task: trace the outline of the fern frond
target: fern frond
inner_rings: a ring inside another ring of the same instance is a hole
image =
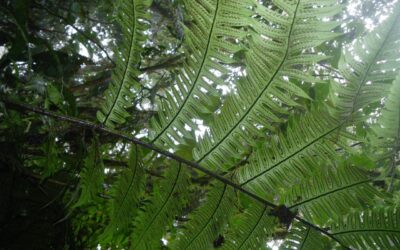
[[[81,171],[80,176],[80,184],[81,192],[78,202],[73,206],[76,207],[81,206],[89,203],[95,201],[98,196],[102,191],[102,186],[104,182],[104,167],[99,146],[99,143],[97,135],[93,140],[91,145],[88,150],[88,154],[84,161],[84,167]]]
[[[400,210],[397,208],[393,208],[385,209],[381,208],[377,209],[362,211],[357,211],[346,216],[336,223],[331,225],[331,231],[333,235],[349,246],[355,249],[397,249],[400,244]]]
[[[223,245],[221,249],[229,250],[236,249],[265,249],[266,245],[268,239],[271,238],[275,228],[278,224],[276,218],[269,215],[271,209],[260,204],[254,204],[249,208],[242,213],[234,217],[226,235],[225,243]]]
[[[322,223],[326,222],[330,219],[348,213],[351,208],[362,208],[373,203],[375,198],[382,195],[371,185],[372,179],[366,172],[356,167],[348,166],[341,166],[335,169],[329,168],[314,173],[313,177],[298,184],[293,185],[281,198],[281,202],[291,209],[299,210],[305,219],[318,223]]]
[[[239,159],[246,150],[245,145],[254,145],[255,138],[265,137],[267,131],[274,131],[277,124],[284,122],[288,112],[288,107],[298,107],[296,100],[300,98],[309,98],[307,94],[295,83],[300,82],[318,82],[319,80],[307,73],[307,69],[315,63],[327,57],[311,52],[311,49],[339,35],[331,31],[338,23],[329,21],[325,22],[321,19],[328,19],[341,10],[341,6],[335,1],[324,1],[320,6],[314,2],[301,0],[295,1],[274,1],[276,10],[257,4],[255,11],[260,20],[253,20],[253,32],[248,51],[245,53],[246,69],[247,76],[238,83],[237,94],[230,95],[222,106],[220,114],[215,117],[210,125],[210,130],[200,141],[194,151],[194,157],[200,163],[213,169],[221,168],[225,170]]]
[[[141,58],[142,44],[146,38],[143,32],[148,28],[145,20],[149,20],[147,12],[152,1],[150,0],[119,0],[118,5],[118,22],[121,27],[123,35],[123,42],[117,46],[118,50],[116,54],[116,66],[113,72],[111,83],[104,94],[104,100],[97,114],[97,119],[103,124],[109,127],[113,127],[118,124],[123,124],[127,118],[131,115],[125,110],[133,105],[134,95],[132,89],[139,90],[139,83],[137,82],[138,70],[138,65]]]
[[[179,163],[179,166],[170,166],[168,169],[164,180],[157,184],[155,184],[153,195],[150,199],[148,204],[142,208],[142,210],[137,217],[134,224],[135,228],[131,238],[133,249],[155,249],[161,246],[161,239],[166,230],[167,227],[170,226],[175,218],[185,206],[187,193],[187,188],[189,184],[189,179],[187,169]]]
[[[283,132],[280,133],[268,143],[264,143],[255,150],[248,159],[249,163],[235,170],[236,177],[243,187],[254,192],[268,200],[272,200],[274,196],[280,194],[287,186],[309,177],[321,167],[320,163],[332,165],[338,156],[335,150],[337,146],[343,144],[340,139],[346,135],[342,132],[338,133],[336,129],[340,128],[340,123],[329,115],[325,109],[321,107],[312,111],[306,115],[293,117],[289,122],[288,128]]]
[[[282,245],[282,249],[293,250],[324,249],[331,249],[329,239],[321,234],[314,229],[299,222],[293,224],[289,234]]]
[[[104,233],[100,238],[107,238],[114,235],[127,233],[130,225],[131,225],[135,215],[137,214],[139,206],[139,202],[145,188],[145,173],[143,164],[141,160],[140,149],[135,145],[130,149],[128,164],[128,168],[123,170],[119,175],[119,178],[113,186],[111,191],[112,199],[109,203],[110,217],[110,222],[104,231]]]
[[[232,56],[243,49],[237,40],[242,40],[247,34],[241,27],[246,26],[252,14],[250,10],[251,0],[184,0],[188,16],[192,18],[190,25],[185,28],[185,39],[184,44],[187,50],[188,55],[173,87],[166,91],[166,98],[161,100],[158,106],[159,110],[158,115],[151,120],[153,142],[173,148],[175,147],[174,141],[182,142],[182,137],[192,138],[191,134],[185,128],[185,124],[194,130],[196,126],[192,118],[198,118],[203,115],[213,113],[218,105],[220,95],[216,87],[223,84],[229,72],[227,65],[238,62]]]
[[[400,28],[398,24],[400,21],[400,2],[396,2],[391,15],[372,32],[356,42],[351,47],[344,49],[342,56],[339,62],[339,70],[341,75],[346,79],[346,83],[343,84],[332,81],[332,90],[330,93],[334,108],[342,118],[346,120],[358,111],[372,103],[376,102],[386,95],[388,87],[396,77],[400,69],[400,62],[398,59],[400,56],[399,44],[400,40]],[[366,119],[360,113],[358,119]]]
[[[399,74],[391,87],[389,95],[385,101],[385,105],[378,119],[377,124],[379,124],[373,128],[377,136],[391,140],[393,144],[399,143],[400,139],[400,112],[399,114],[400,106],[400,74]]]
[[[175,242],[171,245],[172,249],[198,249],[200,250],[213,248],[213,243],[221,233],[230,215],[234,210],[233,206],[234,192],[233,188],[224,184],[218,183],[212,189],[207,196],[207,199],[201,207],[196,210],[193,214],[189,215],[189,221],[184,226],[184,230],[178,232]]]
[[[377,120],[377,124],[373,128],[375,134],[371,135],[373,148],[377,150],[374,152],[378,159],[384,159],[388,167],[383,169],[384,175],[390,177],[389,185],[387,190],[391,193],[394,189],[397,169],[398,165],[396,161],[400,148],[400,74],[399,74],[393,84],[389,94],[385,101],[385,105],[382,110],[380,115]]]

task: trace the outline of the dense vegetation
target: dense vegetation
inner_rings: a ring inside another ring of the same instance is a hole
[[[400,183],[399,179],[400,119],[400,2],[395,0],[342,1],[338,0],[126,0],[110,1],[6,0],[0,7],[0,196],[0,246],[6,249],[119,249],[397,249],[400,245]]]

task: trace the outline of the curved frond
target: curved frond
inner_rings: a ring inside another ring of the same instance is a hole
[[[355,249],[397,249],[400,244],[400,210],[397,208],[391,208],[387,209],[378,209],[354,212],[344,217],[338,222],[331,225],[331,231],[333,235],[349,246]]]
[[[145,39],[144,31],[148,28],[144,20],[148,19],[148,14],[147,12],[152,1],[150,0],[121,0],[117,3],[118,9],[118,22],[121,27],[124,39],[122,43],[117,45],[118,53],[116,53],[116,66],[113,72],[111,83],[104,94],[104,100],[97,114],[97,119],[103,124],[109,127],[113,127],[117,124],[123,124],[130,114],[125,110],[133,105],[134,95],[132,89],[138,90],[139,83],[137,81],[137,77],[139,73],[137,68],[141,58],[142,44]]]
[[[111,192],[112,196],[112,200],[109,204],[110,216],[110,222],[104,232],[103,237],[112,236],[118,234],[123,234],[128,232],[127,230],[132,223],[133,220],[138,211],[140,198],[144,192],[145,186],[145,172],[138,146],[133,146],[130,151],[130,154],[128,162],[128,168],[123,170],[120,174],[118,179],[112,188]]]
[[[348,48],[344,49],[342,56],[339,62],[339,72],[346,80],[345,84],[339,83],[332,81],[331,98],[335,109],[343,119],[347,120],[356,112],[370,104],[378,101],[386,95],[388,87],[396,77],[400,69],[400,51],[399,47],[400,37],[400,26],[398,25],[400,21],[400,2],[397,2],[393,9],[393,13],[382,23],[371,32]],[[358,118],[365,119],[365,117],[360,117]]]
[[[294,250],[323,249],[331,249],[329,241],[329,238],[325,237],[319,232],[314,229],[299,222],[297,222],[292,225],[292,227],[288,236],[285,240],[281,249]]]
[[[388,159],[387,163],[388,167],[384,171],[386,175],[390,176],[390,181],[388,189],[389,193],[393,191],[395,185],[396,169],[398,164],[396,162],[398,157],[398,153],[400,149],[400,77],[400,73],[395,81],[394,81],[388,97],[385,101],[385,105],[377,121],[377,124],[373,127],[375,134],[372,138],[373,148],[378,149],[375,152],[380,159]]]
[[[207,199],[201,207],[196,210],[193,214],[189,215],[189,221],[184,226],[184,230],[178,233],[175,242],[173,242],[172,249],[198,249],[200,250],[213,248],[213,243],[221,233],[225,224],[226,224],[230,214],[234,211],[233,205],[234,191],[232,187],[218,183],[212,189],[207,196]]]
[[[99,146],[98,136],[95,136],[88,150],[88,154],[84,161],[84,167],[81,171],[80,176],[80,183],[81,193],[79,199],[73,207],[77,207],[95,201],[98,196],[102,191],[102,187],[104,180],[104,167]]]
[[[310,1],[299,0],[293,1],[278,0],[273,2],[277,8],[268,8],[260,4],[256,5],[255,12],[258,18],[253,20],[252,26],[254,30],[249,45],[249,50],[245,53],[246,69],[246,77],[237,83],[237,92],[228,97],[221,109],[220,114],[215,117],[210,125],[210,130],[199,143],[194,152],[194,158],[200,163],[213,169],[221,169],[226,170],[226,166],[231,166],[246,150],[245,145],[253,145],[256,138],[265,137],[267,131],[274,131],[276,124],[284,122],[288,112],[288,107],[297,107],[297,98],[309,98],[305,92],[296,84],[300,82],[319,82],[317,78],[312,76],[306,71],[314,63],[327,58],[326,56],[311,52],[313,48],[339,35],[330,31],[339,24],[332,21],[322,21],[322,19],[328,20],[342,9],[336,0],[324,1],[320,5]]]
[[[366,174],[366,172],[356,167],[346,166],[341,166],[335,169],[329,168],[317,172],[309,179],[304,180],[300,183],[292,186],[281,199],[282,203],[290,209],[297,210],[308,220],[317,223],[323,223],[331,219],[349,212],[351,208],[362,208],[373,203],[374,199],[381,194],[371,185],[371,177]]]
[[[233,218],[231,223],[224,243],[221,249],[229,250],[238,249],[265,249],[266,245],[268,239],[273,237],[274,230],[278,223],[276,218],[270,215],[270,208],[264,206],[260,204],[254,204],[253,206]]]
[[[227,66],[238,62],[232,56],[243,49],[237,40],[242,40],[246,33],[241,27],[245,26],[252,14],[250,10],[251,0],[185,0],[186,12],[192,19],[190,24],[185,29],[185,44],[188,54],[183,66],[178,75],[175,85],[165,92],[167,98],[160,100],[158,115],[151,120],[151,124],[153,135],[152,141],[161,145],[166,145],[172,148],[176,147],[174,141],[182,141],[182,137],[192,137],[185,127],[186,125],[193,129],[197,126],[192,120],[206,114],[212,114],[218,105],[220,95],[215,86],[224,84],[224,79],[228,76],[229,70]]]
[[[186,168],[180,164],[177,166],[170,166],[164,179],[154,187],[153,195],[150,199],[148,204],[142,208],[142,210],[137,217],[134,224],[135,228],[131,237],[133,249],[154,249],[161,246],[161,239],[166,230],[167,226],[171,226],[174,219],[184,207],[186,202],[187,190],[189,177]]]
[[[389,95],[385,101],[385,105],[377,121],[378,125],[374,129],[374,130],[378,137],[382,137],[391,140],[396,144],[398,144],[400,140],[400,112],[399,114],[400,106],[400,74],[399,74],[391,87]]]

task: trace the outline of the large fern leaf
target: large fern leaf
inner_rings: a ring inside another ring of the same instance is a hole
[[[154,249],[161,246],[161,239],[166,230],[167,226],[171,226],[175,216],[179,215],[181,210],[184,208],[186,201],[188,182],[189,178],[188,177],[187,169],[183,166],[180,163],[178,167],[173,165],[168,169],[164,180],[155,185],[152,197],[147,205],[143,207],[135,220],[135,227],[131,238],[132,240],[132,249]]]
[[[282,123],[284,115],[288,113],[287,107],[297,106],[296,99],[300,97],[309,98],[305,93],[296,83],[300,81],[311,82],[318,82],[316,78],[307,73],[306,69],[327,56],[311,53],[311,49],[337,36],[331,29],[338,25],[334,21],[322,21],[322,19],[328,20],[342,8],[334,1],[324,1],[319,5],[314,2],[301,0],[294,1],[279,0],[273,1],[277,8],[267,8],[258,3],[255,11],[260,20],[254,20],[252,26],[254,30],[248,51],[245,55],[247,77],[239,82],[237,86],[238,94],[231,95],[224,104],[219,114],[210,125],[210,130],[198,144],[194,152],[194,156],[197,161],[213,169],[225,169],[233,164],[246,150],[245,144],[254,145],[255,138],[265,136],[265,132],[274,130],[276,124]]]
[[[333,235],[345,244],[355,249],[397,249],[400,245],[400,210],[397,208],[391,208],[387,209],[378,209],[354,212],[343,218],[338,222],[331,225],[331,231]]]
[[[233,206],[234,192],[233,187],[218,183],[212,189],[208,194],[207,199],[201,207],[196,210],[193,214],[189,215],[189,221],[184,226],[184,230],[178,232],[176,239],[172,246],[172,249],[209,249],[213,247],[213,242],[218,238],[227,222],[229,216],[234,210]]]
[[[241,40],[247,33],[239,27],[246,26],[252,14],[250,10],[250,0],[186,0],[184,3],[188,14],[192,19],[190,23],[185,29],[185,46],[188,54],[174,86],[165,92],[166,98],[161,100],[158,106],[159,111],[157,116],[151,121],[153,142],[174,148],[176,141],[183,143],[182,137],[192,138],[185,125],[195,130],[196,126],[193,119],[206,114],[212,114],[218,105],[220,96],[215,86],[223,84],[229,71],[226,65],[238,62],[232,56],[243,48],[235,40]]]
[[[142,50],[142,44],[145,39],[144,31],[148,28],[144,20],[148,19],[148,9],[152,0],[119,0],[117,4],[118,16],[118,22],[121,27],[123,35],[123,42],[117,45],[118,51],[116,54],[116,66],[113,72],[111,83],[104,94],[104,101],[97,113],[97,117],[99,121],[109,127],[113,127],[117,124],[121,124],[125,122],[126,118],[130,116],[126,109],[132,106],[134,98],[134,93],[132,89],[139,90],[139,83],[137,82],[138,70],[138,66],[140,59],[140,54]]]
[[[396,2],[392,12],[388,19],[378,26],[375,30],[356,42],[351,46],[345,49],[339,62],[339,70],[341,74],[346,80],[345,84],[339,83],[332,81],[331,99],[333,102],[335,111],[340,113],[339,115],[346,121],[352,116],[354,120],[354,113],[377,101],[386,95],[388,87],[396,77],[400,69],[400,61],[398,60],[400,56],[399,41],[400,43],[400,28],[398,24],[400,21],[400,2]],[[365,117],[361,116],[362,112],[359,112],[358,119],[365,119]]]

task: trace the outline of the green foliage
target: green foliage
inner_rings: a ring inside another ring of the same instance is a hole
[[[104,180],[104,167],[101,154],[98,138],[94,138],[88,150],[88,154],[84,161],[84,167],[81,171],[80,176],[80,182],[81,192],[78,200],[73,207],[78,207],[84,205],[95,202],[99,198],[99,194],[102,192],[103,188],[102,188]]]
[[[353,212],[332,225],[332,234],[344,242],[349,246],[358,249],[378,248],[385,249],[395,249],[400,243],[400,232],[399,228],[400,214],[398,209],[390,207],[386,209],[377,209]]]
[[[362,1],[360,9],[377,23],[375,29],[363,24],[366,20],[354,17],[354,2],[334,0],[167,0],[120,0],[114,5],[106,1],[97,7],[79,0],[57,9],[56,2],[36,3],[29,1],[8,2],[0,10],[3,17],[5,53],[0,59],[0,98],[5,101],[0,114],[0,171],[5,171],[4,183],[13,183],[13,176],[20,175],[40,185],[58,185],[45,207],[57,201],[66,208],[65,216],[54,224],[65,222],[73,231],[70,248],[150,249],[270,249],[273,243],[283,249],[395,249],[400,243],[399,218],[400,82],[400,1]],[[64,33],[52,36],[34,29],[43,29],[45,23],[54,23],[54,30]],[[41,21],[31,21],[44,13],[51,15]],[[106,39],[115,35],[115,46]],[[0,223],[7,224],[6,216],[0,216]],[[103,23],[91,26],[96,17]],[[18,105],[8,100],[23,102],[28,105]],[[14,111],[27,111],[25,117]],[[0,206],[1,215],[8,213]],[[105,14],[106,20],[100,18],[99,13]]]
[[[158,247],[162,244],[160,241],[167,227],[171,226],[174,219],[186,205],[187,200],[186,196],[188,184],[187,170],[179,163],[179,166],[173,165],[168,170],[163,180],[154,183],[152,195],[147,203],[135,219],[134,226],[135,226],[132,236],[132,249],[153,249]]]
[[[295,249],[299,250],[306,249],[331,249],[328,238],[323,236],[318,232],[314,229],[308,226],[305,226],[300,223],[294,223],[290,233],[283,244],[282,249]]]
[[[371,206],[374,202],[375,198],[379,195],[378,191],[371,185],[371,177],[367,175],[365,171],[352,166],[342,165],[335,169],[329,168],[325,171],[318,171],[309,179],[302,180],[301,183],[293,185],[292,187],[286,189],[287,193],[283,195],[281,199],[283,204],[292,209],[298,210],[299,213],[303,214],[306,219],[321,224],[335,218],[339,215],[346,214],[351,208],[361,208]]]
[[[142,161],[140,150],[137,146],[133,146],[130,150],[127,169],[121,171],[120,175],[114,184],[110,192],[112,196],[112,201],[108,203],[110,212],[110,222],[104,232],[103,236],[101,237],[104,242],[108,243],[110,237],[117,235],[120,236],[130,232],[129,228],[132,224],[132,221],[138,213],[138,209],[140,206],[140,199],[144,192],[145,188],[145,180],[146,182],[145,170]]]
[[[232,225],[226,235],[226,239],[221,249],[266,249],[266,242],[272,238],[273,233],[275,233],[276,225],[277,223],[276,218],[270,215],[271,212],[269,208],[261,205],[255,204],[250,207],[243,212],[237,215],[232,218]]]
[[[210,125],[211,129],[200,141],[194,151],[194,155],[198,162],[215,169],[224,169],[230,166],[248,150],[247,145],[252,146],[256,138],[264,137],[268,130],[274,131],[277,124],[285,122],[289,107],[298,107],[297,98],[309,98],[297,83],[302,82],[318,82],[318,79],[309,75],[308,70],[312,64],[327,58],[312,52],[309,50],[339,35],[330,31],[339,24],[333,21],[321,22],[324,18],[329,20],[342,9],[335,1],[325,1],[315,8],[310,8],[313,2],[303,1],[276,1],[276,10],[270,9],[260,4],[256,6],[254,15],[259,16],[261,20],[253,20],[254,32],[249,43],[249,48],[245,55],[245,60],[247,76],[237,83],[237,94],[230,95]],[[287,15],[281,15],[283,11]],[[278,30],[273,27],[280,27]]]
[[[232,204],[234,195],[234,191],[231,187],[219,183],[212,187],[212,188],[207,196],[207,200],[196,210],[193,213],[189,218],[189,222],[184,225],[184,230],[177,233],[177,237],[172,247],[176,249],[185,249],[189,248],[194,249],[209,249],[213,247],[213,243],[223,231],[223,228],[229,216],[233,211]]]
[[[139,91],[139,84],[136,79],[139,73],[137,69],[141,58],[142,45],[146,38],[143,32],[147,29],[146,20],[148,16],[147,10],[151,3],[151,0],[146,0],[142,1],[136,0],[132,1],[128,0],[121,0],[117,2],[118,19],[122,30],[124,41],[118,45],[116,67],[113,73],[112,80],[110,85],[104,94],[104,101],[99,112],[97,112],[97,117],[100,122],[110,127],[114,127],[117,124],[123,124],[126,118],[130,116],[126,109],[131,107],[135,96],[134,91]]]
[[[400,65],[397,53],[393,53],[396,49],[400,40],[400,31],[397,24],[400,20],[400,6],[397,2],[394,7],[391,15],[372,32],[361,39],[357,40],[353,45],[344,50],[340,59],[338,68],[341,74],[347,81],[344,87],[342,83],[332,82],[331,98],[335,109],[339,110],[340,116],[346,121],[350,119],[357,120],[361,119],[364,120],[368,117],[368,112],[372,112],[374,107],[387,93],[388,87],[397,76]]]

